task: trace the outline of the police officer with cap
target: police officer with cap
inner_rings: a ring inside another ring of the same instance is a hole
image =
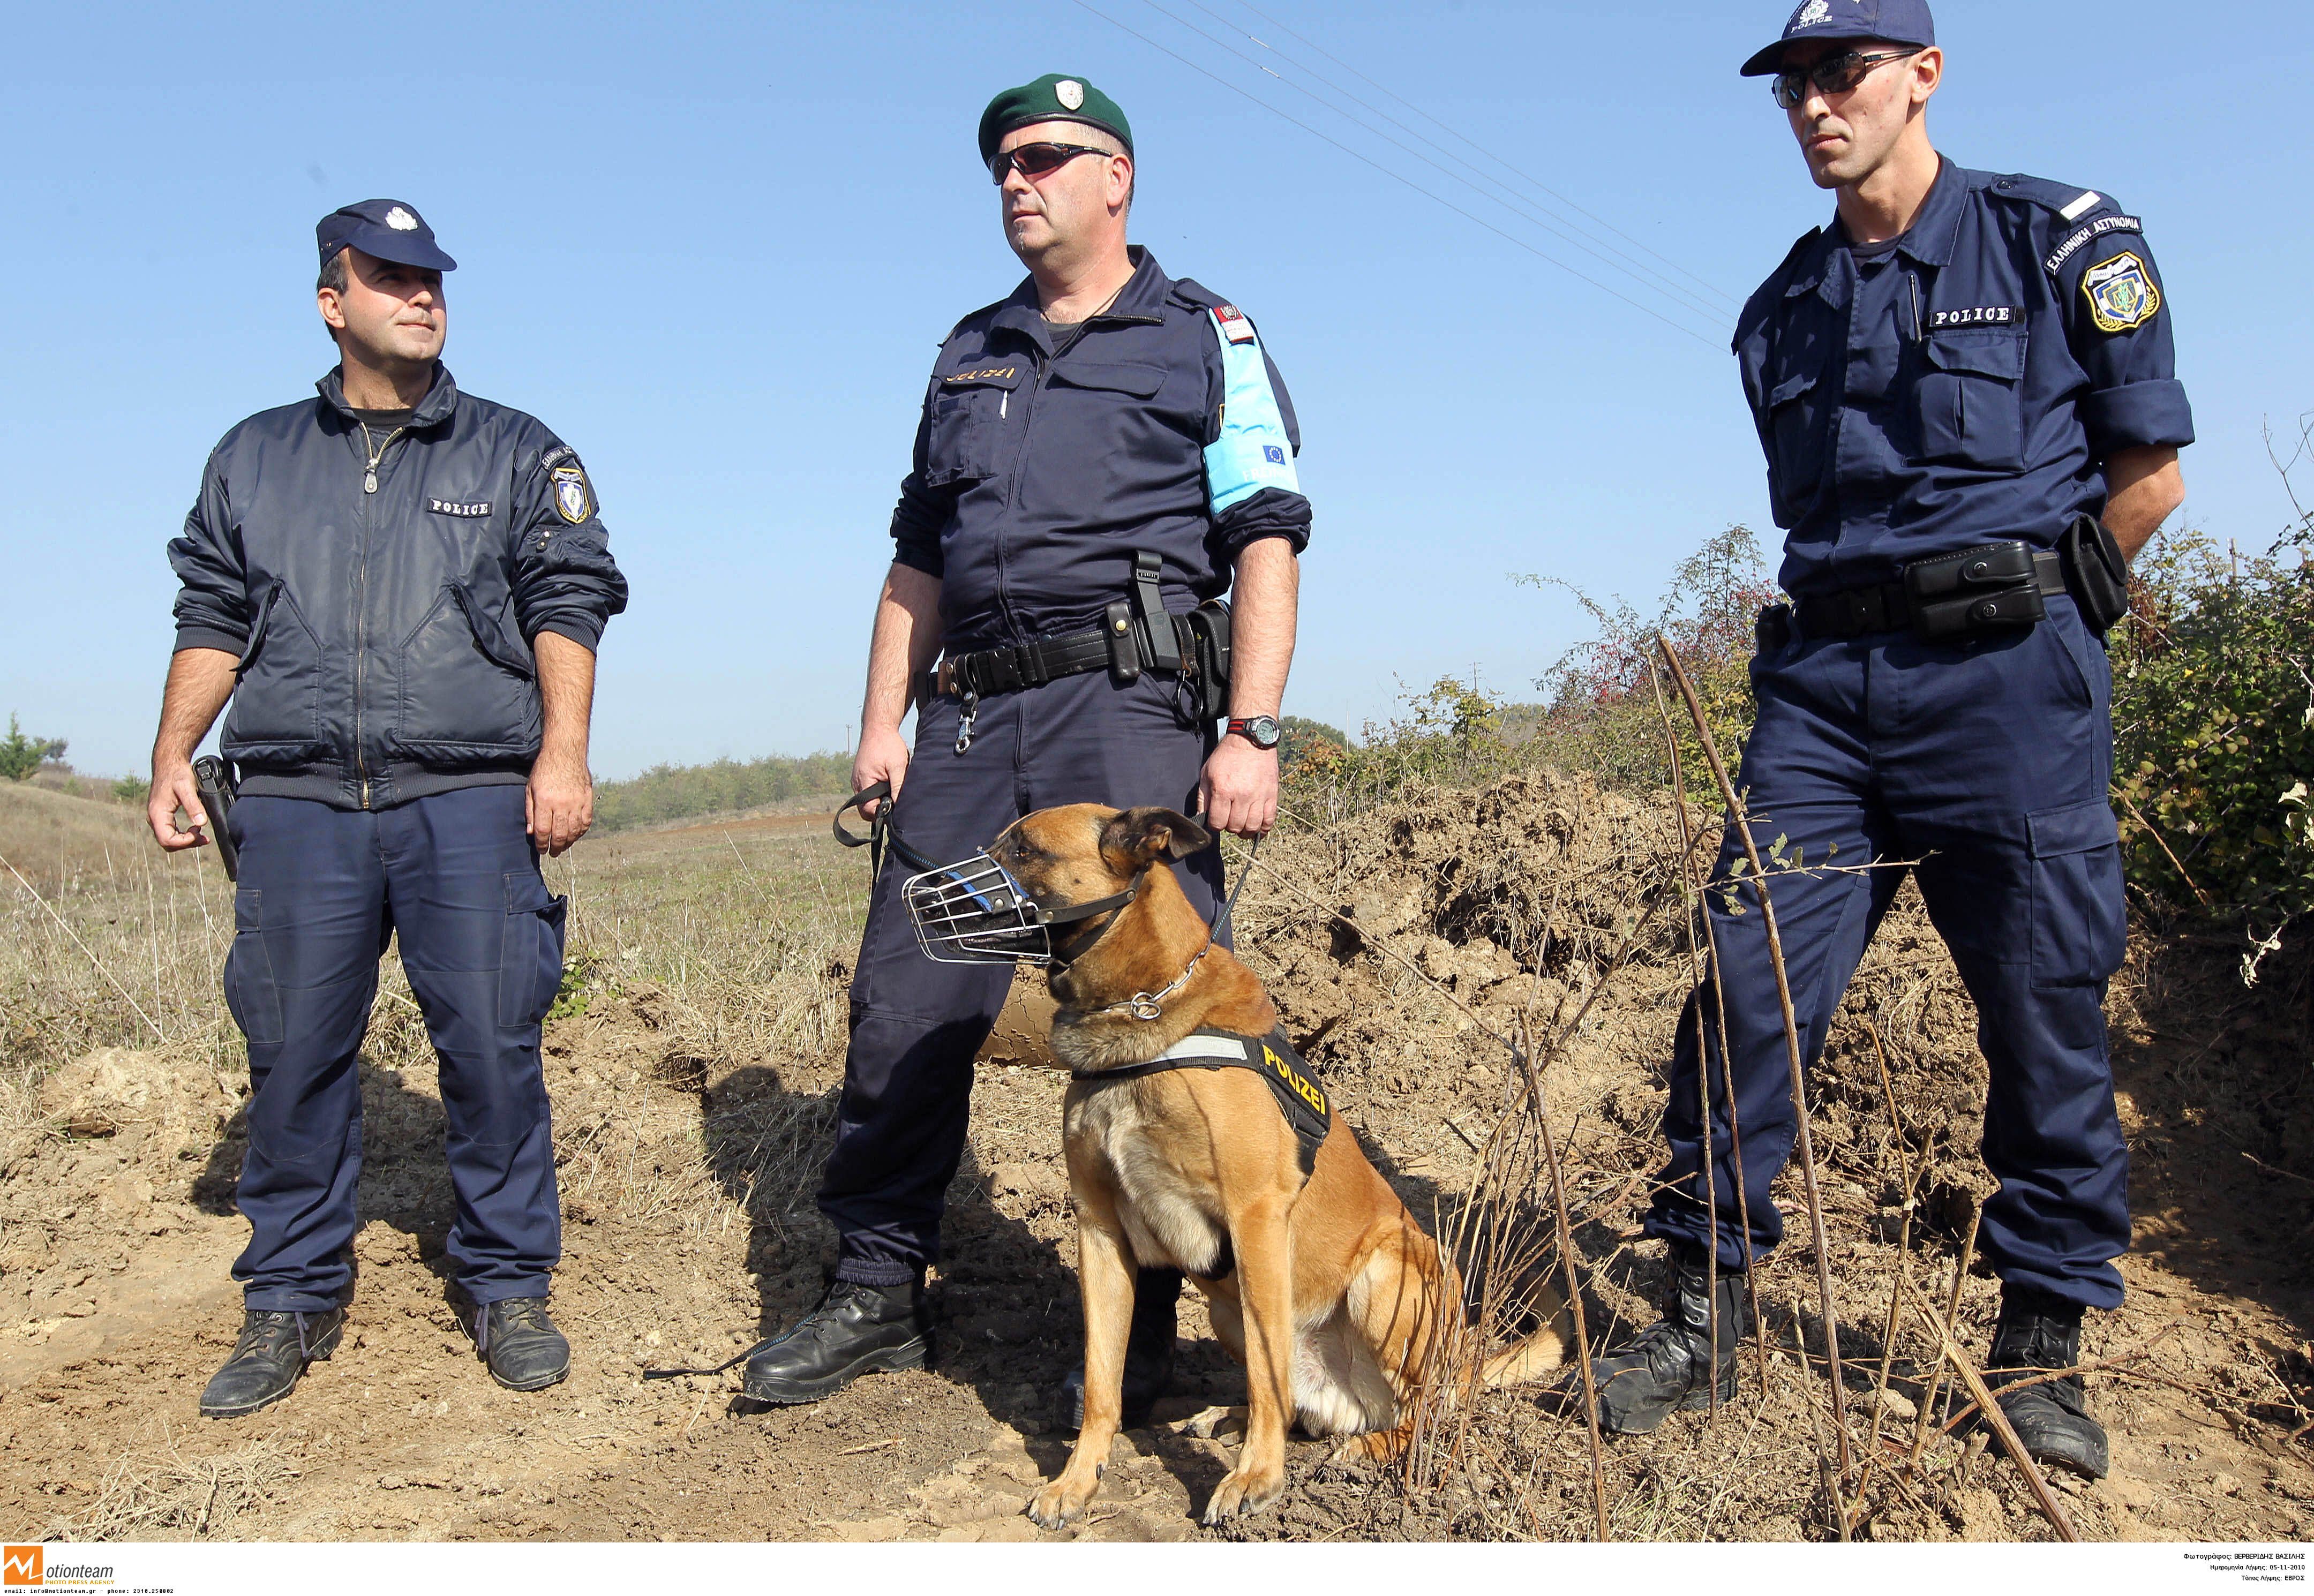
[[[180,582],[176,640],[154,754],[149,823],[163,850],[204,846],[221,821],[239,853],[234,941],[224,972],[228,1005],[248,1044],[252,1086],[237,1202],[252,1234],[233,1273],[245,1290],[242,1334],[199,1400],[205,1416],[240,1417],[287,1396],[309,1362],[340,1345],[352,1281],[362,1107],[358,1056],[376,989],[378,959],[393,937],[437,1053],[455,1210],[446,1245],[479,1354],[501,1386],[532,1391],[564,1378],[570,1347],[545,1311],[561,1222],[539,1028],[561,982],[565,903],[546,889],[538,852],[561,853],[587,832],[594,806],[587,755],[596,643],[627,594],[576,454],[534,418],[462,392],[439,358],[447,329],[444,278],[455,265],[413,206],[382,198],[336,210],[319,223],[318,310],[341,357],[312,399],[255,415],[231,429],[208,457],[198,498],[169,554]],[[188,761],[230,700],[220,747],[240,779],[227,816],[208,814]]]
[[[1922,0],[1806,0],[1742,73],[1769,78],[1815,184],[1837,194],[1834,219],[1800,239],[1742,312],[1734,347],[1767,462],[1774,519],[1788,533],[1780,582],[1795,601],[1763,613],[1753,674],[1759,710],[1740,778],[1762,850],[1780,833],[1808,867],[1770,877],[1804,1056],[1813,1065],[1866,946],[1909,867],[1976,1007],[1990,1076],[1983,1154],[2000,1187],[1983,1210],[1980,1250],[2004,1283],[1988,1368],[2002,1386],[2078,1363],[2082,1312],[2122,1301],[2115,1259],[2129,1244],[2124,1143],[2114,1101],[2102,1001],[2126,939],[2103,632],[2125,611],[2126,563],[2184,498],[2177,451],[2194,438],[2189,406],[2174,372],[2170,308],[2140,221],[2103,190],[1963,169],[1936,153],[1924,118],[1946,63]],[[1700,990],[1682,1023],[1665,1122],[1672,1158],[1647,1231],[1669,1242],[1674,1277],[1665,1318],[1596,1362],[1603,1422],[1630,1433],[1736,1393],[1736,1347],[1745,1332],[1744,1271],[1781,1236],[1770,1186],[1796,1137],[1783,1024],[1755,889],[1734,877],[1741,843],[1730,837],[1708,899],[1720,990]],[[2000,1404],[2036,1458],[2093,1478],[2106,1472],[2108,1447],[2075,1375],[2018,1389]],[[1698,1123],[1705,1054],[1712,1125]]]
[[[1201,809],[1212,827],[1250,837],[1268,830],[1276,811],[1278,711],[1294,643],[1297,563],[1312,519],[1295,474],[1298,432],[1285,387],[1251,320],[1215,293],[1168,274],[1125,234],[1136,176],[1132,130],[1121,108],[1082,77],[1051,74],[995,96],[979,123],[979,156],[997,188],[1004,236],[1030,274],[1011,295],[957,324],[934,364],[892,529],[896,553],[878,599],[854,783],[892,785],[891,824],[920,857],[947,860],[977,851],[1023,813],[1077,802]],[[759,1404],[793,1404],[828,1395],[863,1371],[923,1366],[932,1346],[923,1277],[937,1258],[944,1194],[962,1156],[974,1056],[1004,1001],[1011,966],[934,963],[918,948],[898,887],[907,870],[888,856],[875,887],[851,993],[851,1041],[836,1131],[818,1199],[840,1241],[835,1280],[819,1305],[748,1361],[745,1395]],[[1147,1411],[1170,1371],[1179,1274],[1149,1270],[1139,1276],[1124,1389],[1127,1415]],[[1233,594],[1233,674],[1227,702],[1198,705],[1173,618]],[[1217,846],[1178,867],[1190,900],[1213,917],[1222,877]],[[899,727],[913,701],[918,719],[913,757]]]

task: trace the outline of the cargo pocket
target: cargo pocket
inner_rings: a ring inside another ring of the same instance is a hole
[[[283,1039],[282,1003],[262,932],[262,890],[243,886],[236,891],[234,904],[235,935],[225,962],[223,983],[229,1012],[251,1045],[278,1045]]]
[[[528,872],[512,872],[504,876],[506,911],[499,977],[499,1022],[501,1027],[519,1028],[540,1024],[554,1002],[562,977],[568,898],[549,895],[542,878]]]
[[[1923,458],[1964,463],[1983,471],[2013,472],[2023,470],[2023,423],[2019,390],[2025,368],[2027,346],[2025,328],[1935,331],[1926,341],[1926,354],[1931,368],[1915,385]]]
[[[2125,905],[2117,825],[2114,813],[2104,800],[2098,799],[2027,816],[2032,877],[2031,981],[2035,989],[2093,984],[2107,980],[2123,964],[2126,937]]]

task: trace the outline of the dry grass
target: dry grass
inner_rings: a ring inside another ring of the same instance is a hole
[[[278,1447],[269,1441],[256,1441],[223,1453],[201,1454],[164,1425],[159,1444],[119,1457],[88,1507],[49,1523],[38,1536],[41,1541],[141,1541],[232,1539],[234,1520],[267,1503],[296,1475]]]

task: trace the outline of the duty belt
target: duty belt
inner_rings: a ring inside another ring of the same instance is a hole
[[[1906,564],[1901,579],[1799,597],[1794,606],[1802,633],[1812,638],[1844,639],[1908,629],[1924,639],[1947,639],[1975,632],[2029,627],[2045,617],[2045,599],[2068,594],[2063,563],[2056,552],[2031,550],[2021,542],[2009,540]]]
[[[945,657],[932,669],[920,674],[914,682],[920,701],[940,696],[953,696],[970,700],[1040,686],[1062,677],[1108,668],[1111,659],[1110,639],[1102,629],[1093,629]]]

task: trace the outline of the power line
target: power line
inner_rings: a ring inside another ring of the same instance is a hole
[[[1351,123],[1354,127],[1380,139],[1479,194],[1487,203],[1499,205],[1522,220],[1537,226],[1631,279],[1635,286],[1665,295],[1683,310],[1691,310],[1725,327],[1728,322],[1727,311],[1700,300],[1695,294],[1607,245],[1605,254],[1599,241],[1579,232],[1570,233],[1554,223],[1566,218],[1547,218],[1530,210],[1523,196],[1498,181],[1479,172],[1479,179],[1508,197],[1507,200],[1481,189],[1471,180],[1330,102],[1306,87],[1285,76],[1193,22],[1178,15],[1155,0],[1142,0],[1151,9]],[[1476,173],[1477,168],[1442,148],[1439,152]],[[1632,275],[1632,267],[1664,280],[1646,281]],[[1359,104],[1365,104],[1338,85],[1328,84]],[[1410,136],[1439,147],[1418,133],[1407,129]],[[1384,112],[1374,112],[1401,128]],[[1211,15],[1210,8],[1199,5]]]
[[[1288,25],[1267,16],[1248,0],[1239,0],[1239,4],[1259,19],[1299,41],[1437,128],[1452,138],[1475,151],[1500,167],[1589,220],[1732,305],[1740,305],[1742,301],[1642,242],[1476,141],[1471,139],[1427,110],[1384,85]],[[1255,38],[1253,41],[1280,56],[1280,59],[1290,59],[1265,41]],[[1217,16],[1197,0],[1189,0],[1199,8]],[[1405,129],[1417,137],[1424,137],[1411,128]],[[1387,118],[1389,113],[1369,107]],[[1318,76],[1312,68],[1302,67]],[[1406,126],[1391,118],[1394,125]]]
[[[1073,0],[1080,7],[1296,127],[1489,232],[1638,311],[1716,350],[1720,348],[1718,342],[1604,284],[1528,242],[1511,234],[1272,104],[1090,4],[1088,0]]]

